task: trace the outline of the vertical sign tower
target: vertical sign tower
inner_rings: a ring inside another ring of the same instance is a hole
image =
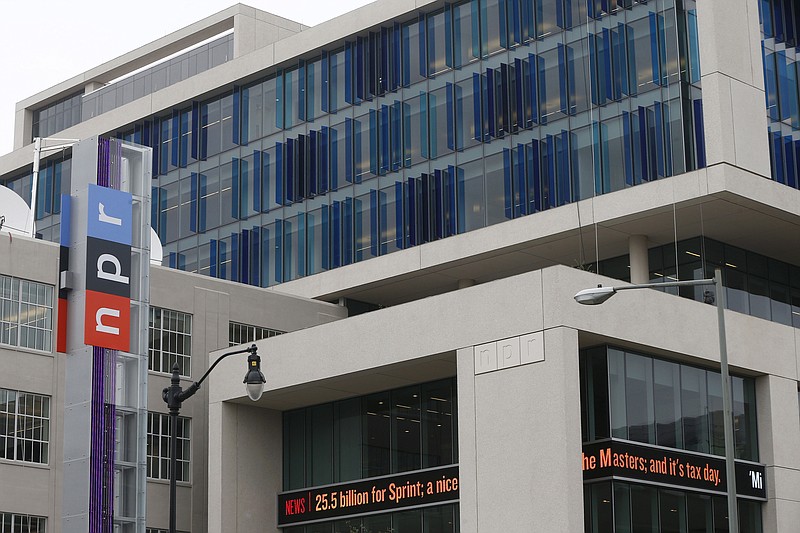
[[[150,148],[112,139],[94,137],[77,143],[73,148],[71,194],[64,198],[66,220],[62,220],[62,256],[69,264],[61,264],[60,309],[66,309],[66,322],[59,330],[58,347],[67,353],[65,390],[63,507],[62,526],[63,533],[145,533],[147,347],[148,343],[151,167],[152,155]]]

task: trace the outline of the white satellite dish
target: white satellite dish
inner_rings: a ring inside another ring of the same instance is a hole
[[[156,265],[161,266],[163,259],[163,247],[161,242],[155,230],[151,226],[150,261],[150,265]]]
[[[30,230],[26,230],[26,224],[29,218],[30,209],[24,199],[11,189],[4,186],[0,186],[0,221],[2,224],[0,227],[0,232],[6,232],[17,235],[27,236],[31,234]]]

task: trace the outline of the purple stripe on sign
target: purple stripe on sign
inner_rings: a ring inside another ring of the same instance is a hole
[[[91,429],[90,440],[91,444],[90,467],[89,529],[89,533],[102,533],[102,487],[103,483],[102,474],[103,428],[103,420],[102,411],[104,391],[103,374],[104,348],[93,347],[91,414]]]

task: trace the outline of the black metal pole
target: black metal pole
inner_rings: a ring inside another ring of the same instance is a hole
[[[177,362],[173,365],[172,372],[171,385],[163,391],[164,399],[169,408],[170,416],[170,457],[169,468],[170,490],[170,502],[169,529],[170,533],[176,533],[176,490],[177,468],[177,433],[178,417],[182,401],[181,395],[183,391],[180,385],[180,376]]]
[[[170,499],[169,533],[176,533],[176,490],[177,468],[177,433],[178,417],[182,402],[194,395],[199,389],[201,384],[221,360],[231,355],[246,353],[250,353],[252,358],[257,352],[257,346],[253,344],[245,349],[229,352],[222,355],[212,364],[199,380],[193,383],[184,391],[180,384],[180,370],[177,362],[173,363],[172,370],[171,385],[163,389],[162,397],[169,409],[170,419],[170,458],[169,465]],[[248,369],[250,364],[248,361]]]

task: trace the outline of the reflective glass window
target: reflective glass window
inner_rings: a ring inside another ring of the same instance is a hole
[[[457,67],[463,66],[478,60],[480,57],[480,45],[478,25],[478,0],[471,0],[452,6],[453,17],[454,47],[454,62]]]
[[[478,160],[460,165],[456,168],[457,190],[458,232],[461,233],[484,227],[486,223],[486,203],[484,191],[484,169],[482,160]]]
[[[442,10],[437,13],[427,15],[427,34],[428,56],[428,75],[433,76],[449,69],[448,59],[451,44],[446,40],[449,34],[448,30],[449,22],[446,22],[446,16],[450,15],[449,11]]]
[[[418,82],[425,78],[426,70],[426,52],[424,46],[424,32],[425,28],[423,24],[417,21],[405,23],[402,27],[402,77],[404,86],[408,86]]]

